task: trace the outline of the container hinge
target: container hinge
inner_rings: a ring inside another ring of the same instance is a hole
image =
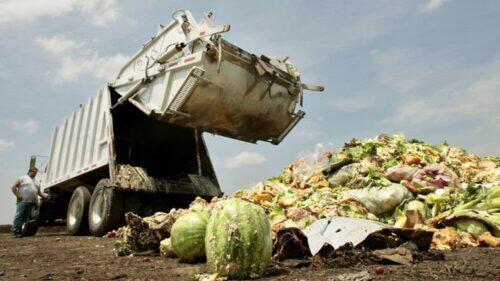
[[[132,98],[137,94],[148,79],[143,79],[137,83],[126,93],[118,100],[116,104],[111,107],[111,110],[121,105],[131,98]]]
[[[289,124],[286,129],[282,132],[278,138],[272,139],[271,138],[271,143],[276,145],[280,143],[289,133],[305,115],[305,112],[301,111],[298,111],[295,115],[294,113],[294,117]]]

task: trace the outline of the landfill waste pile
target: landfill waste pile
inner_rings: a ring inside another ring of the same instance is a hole
[[[125,214],[126,225],[114,232],[110,232],[104,236],[109,237],[116,237],[119,239],[115,242],[114,249],[116,254],[120,256],[124,256],[132,254],[139,254],[143,255],[154,252],[160,251],[160,243],[171,236],[173,226],[180,217],[190,212],[195,212],[207,214],[211,214],[211,210],[215,205],[215,203],[224,199],[213,197],[210,203],[203,199],[198,197],[190,205],[188,209],[171,209],[168,213],[158,212],[151,216],[143,218],[131,212]],[[164,243],[163,249],[166,256],[170,256],[175,255],[170,241]]]
[[[266,209],[274,232],[291,227],[305,229],[316,220],[327,217],[344,216],[378,221],[401,228],[419,228],[436,231],[433,248],[444,249],[465,246],[498,246],[500,234],[500,157],[479,157],[468,153],[463,149],[450,146],[446,143],[435,146],[416,140],[406,140],[403,135],[380,135],[375,138],[361,141],[355,139],[345,144],[344,148],[337,152],[327,152],[319,156],[303,158],[285,168],[283,173],[251,188],[237,192],[234,197],[244,198],[258,204]]]
[[[131,212],[125,214],[125,218],[127,225],[117,230],[116,233],[112,232],[105,235],[108,237],[115,237],[120,238],[115,242],[114,249],[117,255],[124,256],[136,253],[151,253],[159,251],[159,246],[162,240],[170,236],[171,229],[176,220],[186,211],[173,209],[168,213],[163,213],[159,212],[150,217],[143,218]]]
[[[344,217],[374,221],[398,229],[420,230],[433,233],[430,248],[442,250],[468,246],[496,247],[500,245],[500,157],[480,157],[468,153],[463,149],[450,146],[446,142],[440,145],[432,145],[416,140],[406,140],[403,135],[380,135],[375,138],[361,141],[354,139],[349,142],[339,151],[331,151],[300,158],[285,168],[282,174],[249,188],[238,191],[232,197],[255,203],[263,209],[269,220],[275,247],[280,234],[292,229],[306,232],[309,227],[325,218]],[[169,237],[172,223],[187,210],[172,210],[169,214],[159,213],[152,217],[142,219],[128,214],[126,227],[120,233],[116,248],[118,254],[134,253],[140,250],[159,250],[160,242]],[[213,198],[210,202],[198,198],[189,205],[188,211],[204,212],[210,216],[217,207],[229,198]],[[163,218],[166,222],[153,223],[157,217]],[[162,251],[173,256],[168,242],[169,247]]]

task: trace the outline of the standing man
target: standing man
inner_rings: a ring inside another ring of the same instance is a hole
[[[47,196],[41,192],[40,187],[34,180],[36,175],[37,175],[38,169],[34,167],[29,169],[28,174],[20,177],[16,181],[12,187],[12,191],[17,199],[16,208],[16,212],[12,226],[11,231],[18,237],[22,236],[20,232],[22,226],[28,218],[28,212],[34,204],[37,204],[38,197],[36,196],[41,196],[43,199],[47,199]]]

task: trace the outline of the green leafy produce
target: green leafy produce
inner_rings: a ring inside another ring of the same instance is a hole
[[[192,262],[205,257],[205,239],[208,217],[207,213],[199,212],[188,212],[176,220],[172,227],[171,234],[171,240],[172,248],[179,259],[184,262]]]
[[[214,273],[236,279],[244,279],[262,276],[266,273],[272,254],[272,234],[270,223],[264,210],[258,205],[239,199],[230,199],[217,203],[213,210],[207,226],[207,232],[205,241],[208,267]]]
[[[490,219],[495,217],[500,205],[499,192],[500,170],[498,157],[480,157],[467,153],[464,149],[453,147],[445,143],[441,145],[433,145],[414,139],[406,140],[403,135],[380,135],[372,139],[362,140],[352,139],[339,151],[329,151],[321,154],[316,151],[311,155],[302,157],[285,168],[282,174],[255,186],[250,190],[243,190],[236,193],[235,197],[246,199],[262,206],[268,213],[274,233],[285,227],[305,228],[317,219],[335,216],[345,216],[379,221],[398,226],[413,227],[417,224],[435,227],[442,227],[447,216],[462,209],[467,210],[484,211]],[[394,184],[403,186],[412,196],[400,196],[393,190]]]
[[[492,212],[470,209],[463,209],[452,212],[452,214],[445,219],[452,221],[458,218],[468,218],[476,220],[481,222],[488,226],[494,236],[500,237],[500,212]]]
[[[428,208],[426,204],[418,200],[407,200],[400,205],[395,211],[394,216],[395,221],[393,226],[400,227],[406,227],[410,226],[413,227],[413,225],[409,225],[412,219],[416,219],[418,223],[422,223],[428,216]],[[413,215],[417,215],[417,218],[409,218]]]
[[[488,229],[482,222],[475,219],[465,218],[459,218],[454,224],[454,225],[457,229],[468,233],[472,235],[476,238],[480,236],[482,234],[488,231]]]
[[[488,188],[477,186],[469,186],[467,189],[456,195],[456,200],[460,202],[452,209],[451,214],[448,218],[450,220],[456,218],[466,217],[473,218],[482,222],[490,227],[495,235],[500,234],[500,186],[496,185]]]
[[[417,210],[424,220],[425,219],[427,218],[427,206],[422,202],[417,200],[413,200],[409,202],[407,206],[407,210]]]

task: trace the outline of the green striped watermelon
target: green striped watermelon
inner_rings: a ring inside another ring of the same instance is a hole
[[[197,212],[189,212],[178,218],[172,227],[170,241],[173,250],[179,259],[184,262],[191,262],[205,257],[205,236],[208,218],[207,213]]]
[[[208,222],[205,240],[207,260],[209,268],[213,273],[217,273],[221,276],[226,276],[236,279],[252,278],[261,276],[266,273],[272,254],[272,234],[270,224],[264,209],[257,205],[237,198],[220,201],[214,208]]]

